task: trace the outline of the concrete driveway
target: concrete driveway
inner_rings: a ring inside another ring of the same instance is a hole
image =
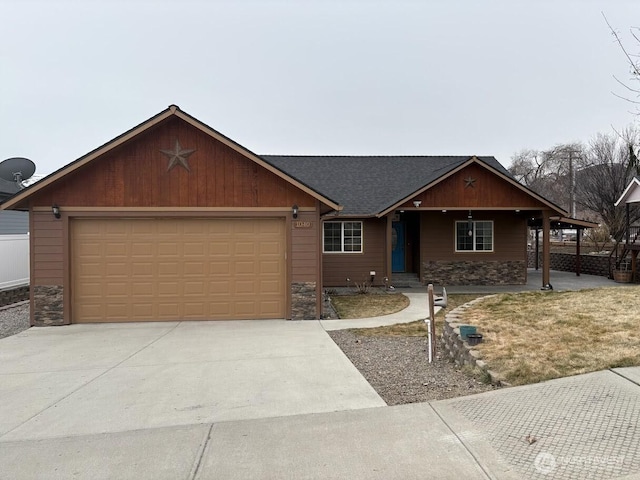
[[[385,403],[332,341],[318,322],[244,321],[240,322],[202,322],[77,325],[47,328],[35,328],[0,341],[0,396],[2,403],[0,414],[0,441],[38,439],[64,436],[97,434],[223,421],[283,416],[381,406]]]

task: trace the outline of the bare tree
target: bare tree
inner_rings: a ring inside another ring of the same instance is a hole
[[[598,134],[590,142],[585,156],[580,159],[576,179],[576,201],[584,207],[598,214],[614,238],[619,238],[625,230],[626,218],[624,206],[615,207],[614,204],[621,195],[637,171],[638,166],[634,148],[638,141],[638,132],[632,128],[628,128],[620,134]],[[640,211],[636,208],[631,208],[631,222],[640,220]]]
[[[523,150],[512,156],[512,163],[509,171],[519,182],[565,209],[575,214],[575,210],[572,206],[574,202],[575,182],[575,172],[579,163],[579,159],[584,156],[584,147],[581,143],[558,144],[550,149],[542,151],[534,150]]]
[[[620,35],[610,24],[604,13],[602,13],[603,17],[615,40],[624,55],[630,70],[630,78],[624,82],[615,76],[614,78],[623,88],[626,94],[622,95],[613,92],[614,95],[636,105],[636,115],[640,115],[640,55],[632,53],[628,50]],[[640,49],[640,28],[636,27],[631,27],[629,31],[637,48]]]

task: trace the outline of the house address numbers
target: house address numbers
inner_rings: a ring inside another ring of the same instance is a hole
[[[312,222],[310,221],[303,221],[299,220],[294,222],[294,227],[297,228],[311,228],[312,226]]]

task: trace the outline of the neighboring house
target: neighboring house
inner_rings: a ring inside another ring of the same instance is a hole
[[[616,207],[624,203],[626,210],[626,226],[625,235],[623,239],[624,244],[624,248],[616,266],[617,268],[621,260],[624,260],[627,254],[631,252],[631,266],[632,278],[636,278],[637,264],[637,257],[640,250],[640,227],[636,225],[632,225],[630,221],[629,209],[631,204],[635,204],[640,203],[640,177],[636,176],[631,181],[615,204]]]
[[[0,211],[0,291],[18,286],[29,285],[29,239],[28,212],[14,211]],[[10,182],[0,179],[0,202],[21,190],[15,182]]]
[[[301,318],[317,318],[321,313],[322,287],[346,285],[347,280],[393,283],[394,273],[409,271],[425,282],[440,284],[524,284],[527,276],[527,224],[537,221],[544,232],[543,284],[549,283],[549,232],[552,219],[567,215],[563,210],[515,181],[493,157],[308,157],[257,155],[172,105],[164,111],[4,201],[0,209],[28,210],[31,215],[32,323],[37,325],[116,321]]]

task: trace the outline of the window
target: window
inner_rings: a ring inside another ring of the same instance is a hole
[[[493,251],[493,221],[456,221],[456,251]]]
[[[323,252],[362,253],[362,222],[358,221],[329,221],[323,223]]]

